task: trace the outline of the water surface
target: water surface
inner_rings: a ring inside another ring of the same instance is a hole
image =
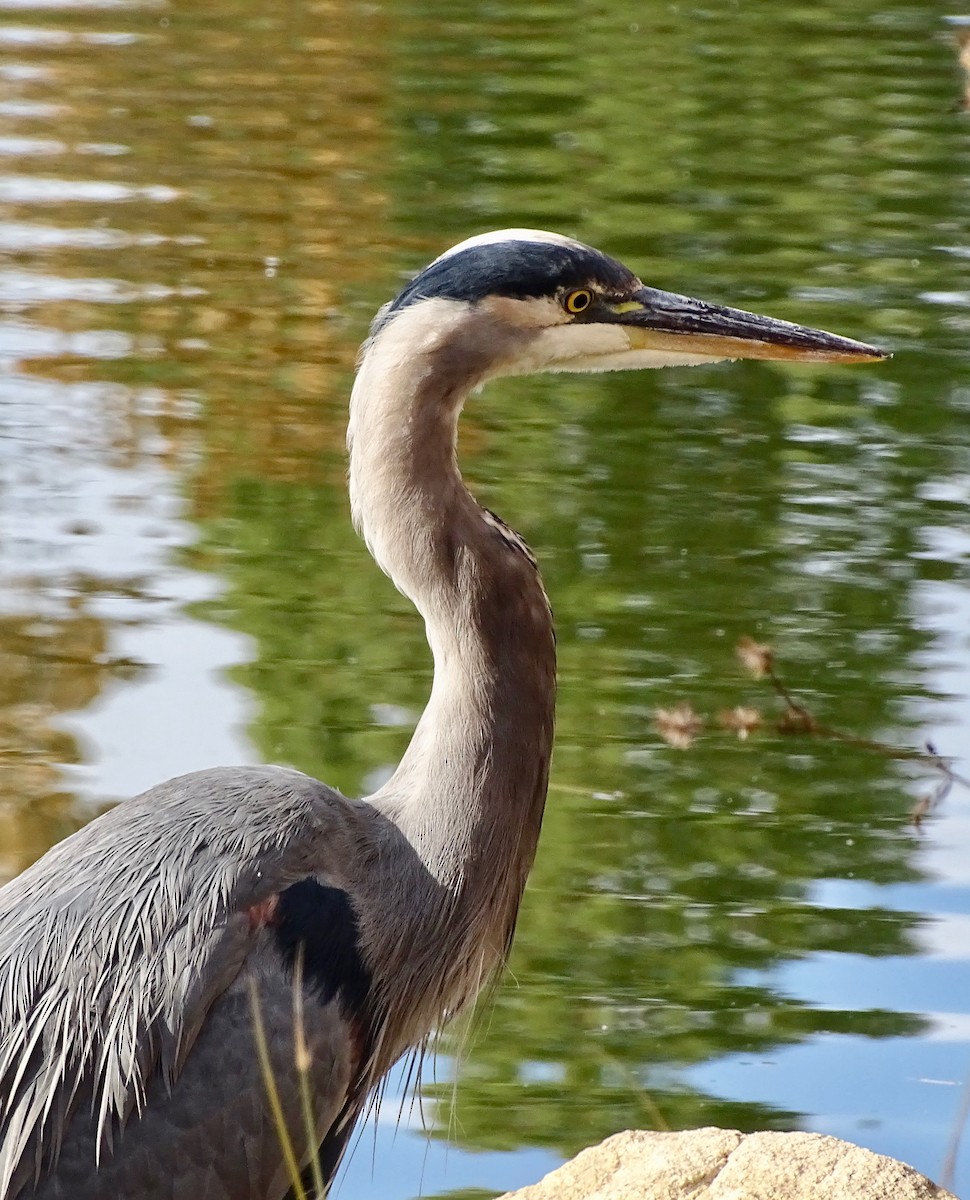
[[[429,689],[429,661],[420,621],[369,561],[349,526],[342,433],[355,351],[372,313],[418,266],[470,232],[521,224],[567,231],[626,258],[650,283],[837,330],[896,350],[881,367],[784,370],[757,363],[631,376],[508,381],[472,401],[463,426],[462,465],[480,497],[522,530],[540,559],[558,618],[561,665],[559,728],[548,814],[507,980],[467,1041],[456,1086],[449,1052],[425,1070],[423,1116],[392,1097],[358,1143],[338,1197],[482,1196],[530,1181],[584,1145],[624,1127],[816,1128],[942,1173],[970,1063],[970,803],[958,787],[916,827],[910,813],[938,783],[934,772],[861,745],[935,746],[970,774],[970,240],[970,133],[953,30],[936,6],[877,0],[705,7],[541,4],[347,3],[0,2],[0,869],[9,877],[105,806],[174,773],[220,762],[287,761],[355,794],[376,784],[398,759]],[[777,697],[741,669],[733,649],[744,635],[772,645],[784,680],[819,721],[856,741],[779,732]],[[707,721],[687,750],[663,741],[655,712],[686,702]],[[757,706],[763,723],[744,740],[718,726],[719,712]],[[957,1155],[955,1187],[970,1188],[970,1150]]]

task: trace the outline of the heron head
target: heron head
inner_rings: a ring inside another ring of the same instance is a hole
[[[859,362],[880,360],[889,356],[873,346],[822,331],[648,287],[632,271],[614,259],[575,240],[548,232],[512,229],[472,237],[446,252],[412,280],[376,318],[372,336],[405,314],[420,328],[423,318],[459,331],[465,352],[474,351],[488,359],[482,377],[550,371],[588,372],[699,364],[742,358],[786,361]]]

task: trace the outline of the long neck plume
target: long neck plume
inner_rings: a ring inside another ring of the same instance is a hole
[[[555,653],[551,614],[534,562],[521,541],[474,501],[462,482],[456,463],[456,422],[467,391],[482,381],[486,368],[462,338],[455,310],[446,302],[425,302],[420,328],[406,310],[378,335],[365,352],[352,396],[349,434],[351,499],[356,521],[376,560],[423,616],[435,663],[432,694],[396,773],[371,799],[402,832],[451,904],[449,920],[484,944],[464,947],[483,956],[486,970],[504,953],[535,850],[546,792],[554,720]],[[495,341],[469,339],[489,346],[488,361],[495,361]],[[429,303],[440,306],[432,322],[426,309]]]

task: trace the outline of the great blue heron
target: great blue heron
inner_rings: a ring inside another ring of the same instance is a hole
[[[32,1196],[85,1200],[279,1200],[290,1185],[255,1050],[250,988],[255,980],[286,1125],[296,1146],[306,1145],[294,1060],[294,986],[301,984],[316,1140],[323,1177],[331,1180],[366,1098],[400,1056],[472,1000],[505,961],[541,824],[553,735],[555,658],[552,618],[535,562],[521,539],[468,494],[456,465],[456,419],[469,392],[496,376],[551,371],[606,371],[743,358],[843,362],[885,358],[876,348],[834,335],[648,288],[625,266],[575,240],[537,231],[508,230],[469,239],[434,261],[378,313],[362,352],[349,410],[350,488],[354,518],[375,560],[424,617],[435,668],[430,698],[399,767],[385,785],[366,799],[348,799],[314,779],[282,767],[212,769],[171,780],[115,808],[62,842],[0,892],[0,1200]]]

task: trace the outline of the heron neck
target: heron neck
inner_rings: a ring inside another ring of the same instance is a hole
[[[355,519],[378,563],[422,614],[434,660],[434,680],[430,699],[394,777],[371,798],[413,845],[425,869],[456,901],[472,896],[505,937],[509,936],[538,837],[546,791],[554,719],[555,653],[551,614],[534,561],[518,538],[478,506],[463,484],[456,463],[456,424],[464,397],[485,375],[462,347],[451,345],[446,312],[431,341],[420,342],[401,317],[370,347],[362,362],[351,401],[350,486]]]

